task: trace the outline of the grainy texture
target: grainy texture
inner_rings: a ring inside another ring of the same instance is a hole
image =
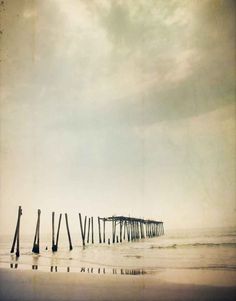
[[[204,285],[182,284],[176,284],[156,279],[150,276],[117,276],[80,274],[54,273],[53,274],[40,272],[28,271],[11,271],[1,269],[0,274],[1,285],[0,292],[0,300],[9,301],[36,301],[47,300],[70,301],[74,300],[93,301],[93,300],[108,301],[129,301],[133,300],[137,301],[172,300],[178,301],[187,300],[235,300],[236,292],[236,287],[216,287]]]

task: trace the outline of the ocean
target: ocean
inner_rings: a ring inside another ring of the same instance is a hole
[[[232,271],[236,271],[236,228],[216,228],[212,229],[167,230],[164,236],[143,239],[133,242],[124,241],[121,243],[109,244],[90,244],[82,247],[80,236],[77,234],[72,235],[73,250],[69,252],[69,246],[67,236],[62,234],[60,237],[58,251],[53,254],[51,250],[51,240],[50,235],[41,236],[40,247],[40,254],[38,255],[32,253],[33,236],[21,236],[20,241],[20,257],[16,260],[15,254],[11,255],[10,252],[13,236],[4,236],[0,237],[0,267],[5,268],[31,270],[38,270],[46,272],[71,272],[86,273],[138,275],[143,274],[154,274],[164,270],[211,270]]]

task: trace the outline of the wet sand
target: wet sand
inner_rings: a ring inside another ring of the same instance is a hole
[[[229,281],[223,282],[221,286],[217,281],[210,285],[199,284],[199,281],[194,281],[194,277],[186,279],[187,275],[181,274],[179,278],[177,273],[172,279],[168,276],[172,275],[171,271],[161,274],[157,277],[150,275],[140,275],[136,276],[126,275],[104,275],[77,273],[48,273],[37,271],[30,271],[16,270],[0,269],[0,300],[9,301],[7,300],[24,301],[54,300],[63,301],[77,300],[90,301],[96,300],[105,301],[110,301],[114,300],[125,301],[134,300],[138,301],[171,300],[199,300],[235,300],[236,294],[235,273],[227,274]],[[209,279],[209,276],[204,275],[202,283],[204,278]],[[182,279],[178,284],[178,278]],[[182,282],[185,277],[186,283]]]

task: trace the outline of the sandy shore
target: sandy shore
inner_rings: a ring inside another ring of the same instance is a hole
[[[234,300],[236,296],[236,286],[233,285],[234,278],[230,275],[231,282],[227,286],[222,283],[222,285],[205,285],[197,283],[183,283],[183,274],[180,283],[177,281],[168,280],[168,274],[163,273],[164,277],[155,277],[148,275],[133,276],[127,275],[105,275],[73,273],[48,273],[37,271],[29,271],[0,269],[0,300],[8,301],[9,300],[21,301],[55,300],[59,301],[82,300],[86,301],[101,300],[107,301],[118,300],[122,301],[137,300],[144,301],[163,300]],[[177,274],[173,279],[178,279]],[[193,282],[190,278],[189,282]]]

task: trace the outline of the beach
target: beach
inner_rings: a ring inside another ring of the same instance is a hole
[[[1,283],[0,290],[0,300],[11,301],[15,300],[30,301],[52,300],[69,301],[81,300],[82,301],[105,300],[109,301],[114,300],[118,301],[145,300],[151,301],[160,300],[235,300],[236,292],[236,288],[233,283],[235,283],[236,276],[236,272],[211,272],[211,278],[217,278],[223,281],[222,285],[216,282],[211,285],[207,282],[203,285],[188,278],[189,272],[185,275],[180,271],[175,273],[175,277],[179,275],[180,283],[178,283],[178,277],[175,278],[175,282],[162,279],[166,276],[165,272],[157,277],[146,275],[133,276],[129,275],[106,275],[70,273],[48,273],[37,271],[9,270],[0,269],[0,276]],[[209,280],[209,272],[207,277]],[[199,278],[199,271],[197,273]]]
[[[40,255],[32,254],[32,236],[22,236],[20,257],[16,258],[14,254],[10,254],[11,237],[1,237],[0,244],[0,300],[8,301],[58,300],[62,301],[79,300],[125,300],[226,300],[234,300],[236,296],[236,228],[212,229],[167,231],[164,236],[143,239],[130,243],[126,241],[109,245],[96,242],[85,247],[80,244],[73,246],[73,250],[69,252],[67,239],[62,234],[58,252],[52,252],[50,248],[46,249],[50,242],[48,236],[42,237]],[[72,237],[76,237],[75,233]]]

